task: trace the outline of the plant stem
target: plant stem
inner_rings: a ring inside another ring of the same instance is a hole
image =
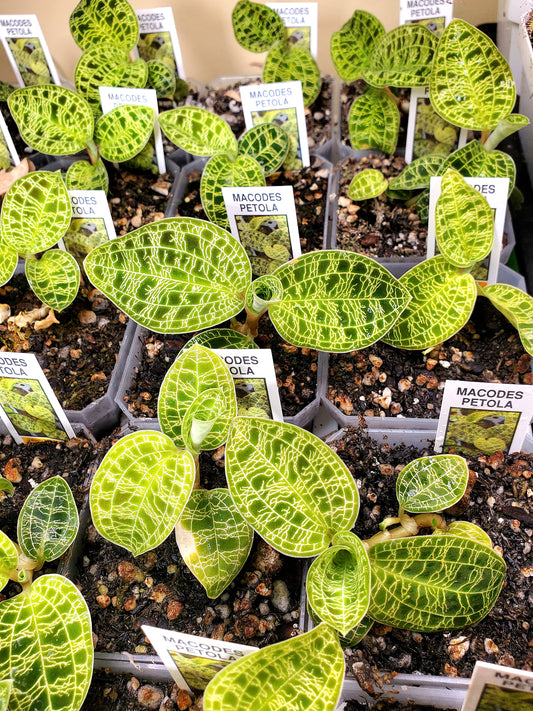
[[[192,452],[195,464],[195,480],[193,488],[193,490],[199,489],[201,488],[200,479],[199,452]]]
[[[484,146],[489,136],[490,132],[489,130],[483,130],[481,136],[481,145],[483,145]]]
[[[394,101],[398,107],[399,107],[401,103],[401,99],[393,93],[389,87],[383,87],[382,90],[385,94],[389,95]]]
[[[412,517],[403,512],[400,512],[400,525],[396,528],[379,532],[370,538],[362,542],[367,550],[378,543],[389,540],[413,536],[417,534],[421,528],[439,528],[445,530],[447,526],[442,516],[434,513],[420,514]]]

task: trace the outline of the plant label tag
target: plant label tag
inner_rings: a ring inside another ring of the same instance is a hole
[[[31,441],[48,439],[66,441],[76,436],[46,377],[34,354],[0,352],[0,418],[17,444],[23,444]]]
[[[139,40],[134,51],[141,59],[147,62],[156,60],[168,65],[176,76],[183,79],[185,78],[181,51],[177,31],[171,6],[147,9],[135,10],[139,24]]]
[[[70,226],[62,241],[66,250],[76,257],[82,259],[95,247],[107,241],[116,237],[116,233],[105,192],[101,190],[69,190],[72,214]]]
[[[533,671],[524,671],[485,662],[477,660],[461,711],[495,711],[520,710],[524,711],[533,708]]]
[[[224,361],[234,379],[237,401],[238,415],[263,417],[283,422],[283,417],[272,354],[269,349],[213,349]]]
[[[451,21],[453,17],[453,0],[400,0],[400,25],[420,23],[440,37],[446,27]]]
[[[465,181],[470,185],[476,188],[486,199],[494,214],[494,236],[492,249],[488,257],[481,264],[477,265],[473,274],[483,285],[496,283],[498,278],[498,272],[502,247],[509,185],[509,178],[484,178],[464,177]],[[437,250],[435,220],[435,207],[440,194],[442,177],[431,177],[430,182],[430,194],[427,245],[427,258],[434,256]]]
[[[297,46],[306,48],[316,60],[318,51],[318,2],[291,2],[287,3],[279,2],[265,3],[281,17],[286,28],[286,35],[290,46]]]
[[[230,225],[231,234],[242,243],[251,261],[253,275],[257,277],[270,272],[282,264],[301,255],[301,251],[294,197],[293,186],[282,186],[278,187],[244,188],[221,187]]]
[[[22,15],[0,15],[0,38],[11,64],[20,87],[50,83],[61,85],[60,79],[36,15],[32,14]]]
[[[289,156],[284,164],[284,168],[296,170],[310,165],[309,151],[301,82],[295,81],[239,86],[246,129],[250,128],[261,123],[272,123],[281,127],[288,132],[290,137]]]
[[[451,450],[458,454],[477,456],[481,454],[490,455],[499,451],[506,453],[521,451],[533,416],[533,386],[496,383],[488,383],[447,380],[445,385],[435,441],[435,451],[447,453]]]
[[[1,113],[0,114],[0,168],[8,169],[9,165],[14,166],[20,164],[20,159],[18,155],[13,141],[6,123]]]
[[[218,672],[229,664],[257,650],[257,647],[216,640],[158,628],[142,624],[142,630],[148,638],[178,687],[189,692],[204,690],[209,682]]]
[[[154,111],[155,122],[154,123],[154,141],[155,151],[158,169],[160,173],[166,173],[166,167],[161,130],[157,119],[158,115],[158,104],[156,91],[153,89],[143,89],[99,86],[100,99],[103,113],[105,114],[117,107],[123,105],[137,105],[151,107]]]
[[[446,156],[466,144],[468,133],[467,129],[457,127],[442,119],[432,108],[429,97],[429,87],[411,87],[407,133],[406,138],[405,159],[409,164],[413,159],[430,154],[438,149],[439,155],[443,154],[446,149]]]

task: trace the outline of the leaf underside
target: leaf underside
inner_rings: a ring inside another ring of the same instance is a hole
[[[406,465],[399,474],[396,485],[396,492],[399,503],[405,510],[416,514],[440,511],[453,505],[459,501],[465,492],[468,481],[468,469],[465,459],[457,455],[444,454],[418,458]]]
[[[315,100],[320,92],[321,84],[320,71],[316,62],[307,48],[299,46],[294,46],[287,51],[285,41],[280,41],[272,47],[268,54],[264,65],[262,79],[263,83],[271,83],[295,80],[301,81],[304,107],[309,107]]]
[[[379,89],[369,87],[362,95],[355,99],[351,106],[348,118],[348,126],[351,145],[355,150],[376,149],[388,153],[393,153],[397,144],[400,122],[400,115],[394,100],[390,96]]]
[[[74,257],[66,251],[59,249],[48,250],[39,260],[32,258],[27,259],[25,265],[26,278],[35,294],[44,304],[57,311],[61,311],[68,307],[76,298],[80,283],[80,269]]]
[[[374,45],[385,34],[385,30],[381,22],[372,14],[362,10],[356,10],[348,21],[336,32],[331,36],[330,47],[330,54],[336,70],[342,80],[348,82],[358,80],[370,65],[370,59]]]

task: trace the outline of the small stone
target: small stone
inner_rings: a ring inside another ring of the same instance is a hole
[[[439,364],[444,368],[446,369],[450,368],[451,364],[448,360],[441,360]]]
[[[78,314],[78,318],[81,324],[88,325],[96,322],[97,318],[96,314],[91,310],[81,310]]]
[[[39,457],[35,457],[32,461],[30,467],[32,469],[38,470],[43,467],[43,463]]]
[[[146,654],[148,650],[146,646],[147,645],[137,645],[135,648],[135,653],[140,654]]]
[[[228,619],[231,613],[230,607],[228,605],[224,604],[220,604],[215,607],[215,610],[218,616],[223,620]]]
[[[380,406],[384,409],[389,409],[392,399],[392,392],[390,388],[386,387],[383,391],[382,396],[378,398],[378,402]]]
[[[173,600],[168,603],[167,610],[167,617],[169,620],[173,620],[177,618],[181,613],[183,609],[183,603]]]
[[[124,610],[130,612],[128,611],[133,611],[136,607],[136,601],[134,597],[131,597],[126,600],[124,604]]]
[[[21,461],[16,457],[9,459],[5,466],[4,473],[5,478],[12,483],[16,484],[20,483],[22,479],[21,468]]]
[[[177,694],[175,702],[178,707],[179,711],[184,711],[189,708],[192,704],[192,700],[190,696],[186,690],[180,689]]]
[[[91,382],[103,381],[107,381],[107,376],[102,371],[98,371],[91,376]]]
[[[398,383],[398,388],[400,392],[404,392],[408,390],[412,387],[412,382],[405,378],[402,378]]]
[[[71,358],[75,359],[79,359],[80,358],[82,353],[81,349],[70,349],[69,353]]]
[[[136,677],[133,677],[128,681],[127,686],[128,690],[132,693],[136,693],[138,690],[140,686],[140,682],[139,681]]]
[[[115,198],[111,198],[110,203],[114,205],[119,205],[121,201],[122,200],[118,197],[113,197]]]
[[[111,601],[109,595],[97,595],[96,600],[97,604],[102,608],[106,608],[110,605]]]
[[[282,568],[282,563],[280,554],[272,548],[269,544],[262,540],[258,544],[257,550],[252,560],[252,564],[260,571],[271,575],[276,573]]]
[[[453,661],[458,661],[465,655],[468,650],[470,646],[470,640],[464,636],[459,637],[450,639],[448,647],[448,654]]]
[[[436,365],[438,364],[438,361],[436,359],[432,358],[428,358],[426,362],[427,371],[428,370],[433,370]]]
[[[169,181],[159,180],[150,187],[156,193],[166,197],[169,193],[170,185]]]
[[[396,415],[400,414],[403,410],[402,404],[395,402],[394,401],[391,405],[390,410],[392,415]]]
[[[154,710],[158,709],[164,697],[160,689],[150,685],[145,685],[139,688],[137,698],[138,703],[145,708]]]
[[[450,677],[456,677],[458,676],[458,672],[457,668],[447,663],[446,663],[444,668],[445,670],[445,674]]]
[[[131,563],[127,561],[120,561],[117,567],[118,574],[124,581],[129,582],[142,582],[144,578],[143,574],[136,566]]]
[[[497,664],[501,665],[502,666],[515,667],[515,661],[514,657],[510,654],[505,652],[502,656],[497,659]]]
[[[422,374],[419,374],[416,379],[416,384],[419,386],[425,386],[428,381],[428,377]]]
[[[495,644],[493,640],[487,637],[484,641],[484,647],[487,654],[496,654],[500,652],[499,647]]]
[[[522,567],[521,570],[522,575],[526,577],[532,577],[533,575],[533,564],[532,566]]]
[[[290,608],[290,601],[289,592],[286,583],[281,580],[274,580],[271,598],[271,603],[274,608],[283,613],[287,613]]]
[[[262,582],[255,588],[256,593],[263,596],[270,596],[272,591],[269,587]]]
[[[131,219],[130,223],[132,227],[137,228],[141,226],[142,224],[142,217],[138,215],[136,215]]]
[[[150,598],[154,600],[158,603],[160,603],[170,594],[170,590],[163,584],[158,584],[153,588],[151,593]]]
[[[369,359],[373,366],[379,368],[383,365],[383,360],[379,357],[372,354],[370,356],[369,354]]]

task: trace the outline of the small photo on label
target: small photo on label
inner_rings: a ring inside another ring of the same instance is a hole
[[[252,273],[256,277],[271,273],[282,264],[293,259],[287,215],[277,215],[255,216],[238,215],[235,217],[240,240],[248,255],[252,266]]]
[[[284,129],[289,134],[289,147],[288,154],[283,166],[286,170],[297,170],[303,167],[301,147],[299,137],[297,114],[297,109],[294,107],[290,107],[281,110],[277,109],[261,111],[251,111],[253,126],[263,123],[272,123]]]
[[[533,711],[533,694],[530,692],[506,688],[490,684],[485,684],[483,691],[475,711],[498,711],[502,710],[509,711]]]
[[[170,31],[162,31],[150,33],[141,33],[137,45],[140,58],[147,62],[153,60],[159,61],[168,66],[171,70],[173,74],[176,74],[176,66]]]
[[[521,412],[513,412],[451,407],[449,413],[443,450],[444,454],[451,451],[464,455],[479,456],[480,454],[491,455],[499,451],[509,451],[521,416]]]
[[[420,24],[424,26],[438,37],[440,38],[444,31],[446,24],[446,17],[441,16],[431,18],[416,20],[409,20],[404,24]]]
[[[70,437],[63,428],[55,413],[54,409],[38,379],[0,377],[0,405],[19,436],[23,438],[48,438],[63,441],[68,441]]]
[[[290,27],[286,26],[285,30],[289,46],[299,46],[311,51],[311,29],[309,26],[305,27]]]
[[[444,120],[436,113],[427,97],[418,97],[416,101],[416,112],[413,154],[412,159],[435,154],[446,156],[450,155],[458,146],[460,129]]]
[[[234,382],[237,401],[238,415],[241,416],[258,417],[272,419],[273,415],[266,380],[263,378],[235,378]]]
[[[93,218],[89,219],[77,218],[73,218],[71,222],[68,230],[64,237],[65,248],[69,252],[79,261],[84,259],[91,250],[109,240],[104,218]]]
[[[213,679],[215,675],[230,663],[230,661],[215,660],[169,649],[168,651],[170,656],[186,682],[191,689],[200,690],[204,690],[209,682]]]
[[[19,70],[25,86],[54,83],[53,81],[39,37],[23,38],[13,38],[7,37],[6,41]]]
[[[12,162],[8,144],[4,136],[0,130],[0,169],[7,170],[13,166]]]

